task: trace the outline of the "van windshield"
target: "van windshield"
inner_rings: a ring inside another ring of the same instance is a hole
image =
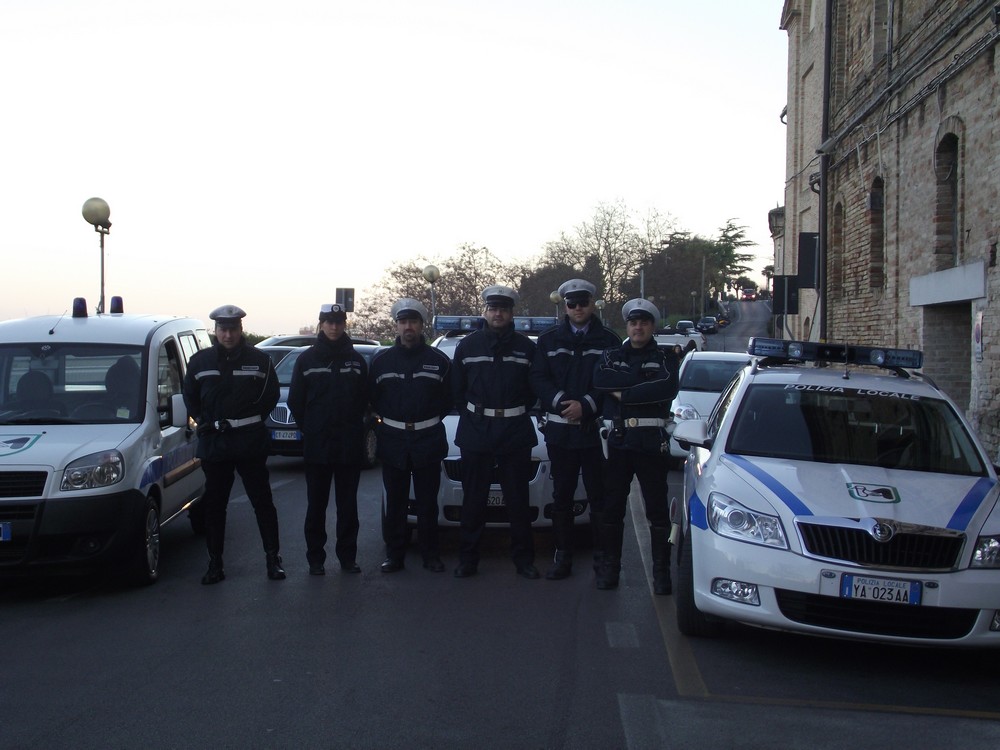
[[[142,347],[94,344],[55,344],[46,342],[38,344],[14,344],[0,345],[0,424],[89,423],[139,423],[143,419],[145,387],[141,369]]]

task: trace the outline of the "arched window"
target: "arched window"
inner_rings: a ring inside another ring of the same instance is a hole
[[[884,287],[885,228],[884,183],[882,177],[876,177],[873,181],[867,200],[870,251],[869,270],[869,283],[871,289],[880,289]]]
[[[959,169],[959,137],[953,133],[947,133],[940,141],[936,150],[934,164],[936,184],[936,201],[934,213],[934,245],[938,269],[953,267],[958,257],[959,219],[958,173]]]

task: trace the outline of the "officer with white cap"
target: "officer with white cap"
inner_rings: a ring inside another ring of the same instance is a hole
[[[343,573],[355,574],[362,572],[356,560],[359,523],[357,494],[363,462],[364,416],[368,398],[367,362],[355,349],[346,329],[347,322],[346,311],[341,304],[321,305],[316,342],[296,360],[293,370],[287,404],[303,436],[303,452],[307,490],[307,506],[304,528],[307,561],[310,575],[325,575],[326,545],[326,514],[333,485],[337,515],[336,526],[336,553]]]
[[[554,566],[546,573],[546,579],[557,580],[567,578],[572,572],[574,525],[573,502],[581,473],[589,504],[591,528],[595,535],[601,524],[604,494],[603,481],[603,458],[598,431],[603,395],[593,387],[593,373],[605,350],[621,343],[618,335],[604,326],[595,312],[596,286],[583,279],[575,278],[562,283],[558,290],[566,309],[562,322],[538,335],[531,371],[531,384],[546,413],[544,435],[551,466],[553,485],[552,527],[555,544]]]
[[[515,289],[496,284],[483,290],[486,326],[465,336],[456,348],[453,366],[453,387],[455,402],[460,414],[455,441],[461,452],[463,498],[460,535],[460,562],[454,573],[459,579],[478,573],[480,539],[486,522],[489,491],[494,475],[498,477],[510,521],[511,555],[518,575],[535,580],[541,576],[535,567],[528,492],[531,466],[531,449],[538,441],[528,410],[536,401],[528,378],[535,347],[534,342],[513,328],[513,309],[519,298]]]
[[[423,332],[428,316],[425,306],[419,300],[404,298],[392,304],[391,311],[398,333],[394,346],[377,353],[372,361],[369,374],[369,388],[373,410],[381,417],[377,429],[377,455],[381,459],[383,484],[385,492],[385,518],[382,530],[387,554],[380,568],[384,574],[403,570],[408,537],[407,520],[411,481],[417,516],[417,535],[424,568],[434,573],[446,570],[439,556],[438,531],[438,496],[441,478],[441,463],[448,453],[447,435],[442,420],[452,409],[451,361],[442,351],[427,344]]]
[[[227,508],[235,474],[239,473],[255,514],[265,553],[268,579],[277,580],[285,579],[279,552],[278,522],[266,464],[270,446],[264,419],[278,403],[279,387],[271,358],[264,352],[248,344],[243,334],[242,320],[247,313],[236,305],[222,305],[208,315],[215,323],[216,345],[193,354],[184,380],[183,393],[188,412],[197,420],[199,438],[197,451],[206,479],[204,498],[209,567],[202,579],[202,584],[214,584],[224,580],[223,553]]]
[[[605,393],[603,434],[607,436],[604,519],[599,532],[602,556],[597,577],[597,589],[616,589],[619,581],[625,510],[633,477],[637,477],[644,501],[647,520],[650,524],[655,594],[671,594],[668,492],[667,485],[669,453],[669,438],[666,428],[670,404],[677,392],[677,374],[676,359],[668,356],[657,347],[653,334],[659,310],[645,299],[638,298],[627,301],[621,310],[628,338],[622,345],[606,351],[594,375],[594,386]]]

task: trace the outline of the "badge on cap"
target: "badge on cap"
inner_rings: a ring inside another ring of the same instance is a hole
[[[337,303],[327,303],[321,305],[319,316],[319,322],[346,322],[346,312],[343,306]]]

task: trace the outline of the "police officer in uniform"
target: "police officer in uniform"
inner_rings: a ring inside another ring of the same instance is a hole
[[[394,346],[378,353],[372,360],[369,377],[372,408],[381,419],[377,429],[377,454],[381,461],[385,499],[383,531],[387,557],[380,567],[383,573],[392,573],[403,569],[408,534],[407,517],[411,479],[417,512],[418,541],[423,559],[423,567],[433,572],[443,572],[445,568],[439,556],[438,535],[438,495],[441,478],[441,463],[449,451],[443,420],[452,408],[450,360],[443,352],[426,344],[423,332],[428,312],[423,304],[411,297],[397,300],[391,309],[398,333]]]
[[[595,286],[584,279],[572,279],[562,284],[557,291],[566,304],[566,314],[562,322],[539,335],[531,371],[532,386],[546,412],[544,433],[553,481],[553,505],[552,520],[555,545],[554,565],[546,574],[546,579],[555,580],[567,578],[572,572],[574,514],[572,510],[573,500],[581,472],[589,503],[591,527],[596,537],[601,524],[603,500],[603,458],[598,431],[602,396],[593,386],[593,372],[605,349],[619,346],[619,336],[604,326],[595,313]]]
[[[594,374],[594,386],[605,394],[603,435],[607,437],[606,486],[604,521],[599,532],[603,555],[597,575],[597,589],[615,589],[619,582],[624,519],[632,477],[638,478],[650,527],[655,594],[671,594],[668,494],[667,490],[669,446],[666,428],[669,405],[678,391],[676,358],[659,351],[653,336],[658,309],[642,298],[629,301],[622,307],[628,338],[624,344],[606,351]]]
[[[495,285],[483,290],[486,326],[464,337],[456,348],[452,373],[456,407],[460,415],[455,441],[461,452],[463,498],[460,533],[460,562],[453,575],[462,578],[478,573],[479,545],[485,523],[490,484],[495,472],[501,486],[510,524],[511,554],[517,573],[529,580],[541,577],[535,566],[528,493],[531,463],[531,450],[538,441],[528,410],[536,401],[530,387],[529,372],[535,347],[531,340],[513,329],[513,309],[520,296],[510,287]]]
[[[279,387],[271,358],[264,352],[248,344],[243,334],[242,321],[246,313],[236,305],[224,305],[209,313],[215,324],[216,345],[193,354],[184,378],[183,395],[188,411],[197,421],[199,438],[197,450],[206,479],[204,498],[209,567],[202,579],[202,584],[214,584],[224,580],[223,554],[227,507],[237,471],[240,476],[254,511],[266,556],[266,571],[269,579],[280,580],[286,577],[281,565],[278,523],[266,465],[270,440],[263,421],[279,401]]]
[[[313,575],[325,575],[326,513],[333,484],[337,514],[336,529],[336,554],[344,573],[361,573],[356,561],[359,524],[357,495],[363,458],[364,414],[368,399],[368,369],[364,358],[356,352],[346,330],[346,312],[341,304],[323,304],[320,310],[316,343],[300,355],[294,366],[287,404],[303,435],[307,500],[307,508],[304,526],[309,572]]]

